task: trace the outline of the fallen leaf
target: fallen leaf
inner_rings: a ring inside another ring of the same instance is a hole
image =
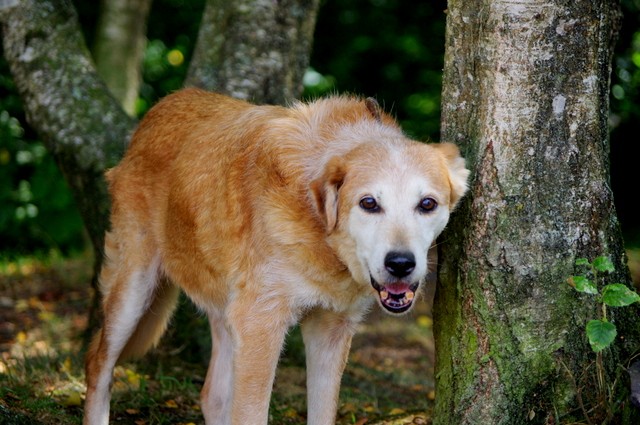
[[[61,372],[70,373],[71,373],[72,369],[72,362],[70,357],[66,357],[60,368]]]
[[[172,399],[165,401],[165,407],[172,408],[178,408],[178,405],[176,401]]]
[[[404,414],[405,412],[405,410],[400,408],[394,408],[389,411],[389,415],[397,415]]]
[[[63,406],[68,407],[75,406],[79,406],[82,404],[82,400],[81,393],[78,391],[72,391],[59,403]]]
[[[286,418],[291,418],[289,419],[296,418],[299,416],[299,415],[297,411],[293,408],[288,408],[283,412],[283,416]]]

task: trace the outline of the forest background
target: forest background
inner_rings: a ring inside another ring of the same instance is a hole
[[[438,141],[439,137],[441,76],[443,62],[446,1],[441,0],[415,3],[396,0],[333,0],[323,2],[318,17],[310,68],[305,76],[303,97],[310,98],[333,92],[345,92],[376,97],[388,111],[397,116],[406,132],[417,139]],[[44,146],[26,122],[21,103],[5,62],[0,54],[0,256],[6,258],[29,254],[47,255],[53,251],[66,255],[80,252],[88,246],[81,219],[67,185]],[[616,51],[611,88],[611,181],[618,213],[627,246],[640,245],[640,217],[635,209],[635,184],[638,180],[637,163],[640,153],[640,144],[637,139],[640,116],[640,0],[623,0],[623,23]],[[144,57],[143,82],[135,113],[140,117],[161,97],[181,87],[194,46],[204,4],[204,0],[156,0],[153,4],[148,25],[148,40]],[[99,11],[94,3],[75,0],[75,4],[89,45],[91,45]]]

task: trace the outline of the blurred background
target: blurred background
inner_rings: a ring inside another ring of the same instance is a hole
[[[347,92],[376,97],[386,109],[398,118],[408,135],[423,140],[439,140],[441,76],[443,59],[446,0],[407,2],[398,0],[323,0],[318,20],[310,68],[305,77],[305,98],[336,92]],[[0,258],[9,259],[26,255],[72,255],[84,251],[89,245],[71,195],[53,160],[26,121],[20,102],[6,64],[0,54]],[[640,117],[640,0],[622,0],[624,19],[616,51],[611,88],[611,179],[617,208],[627,246],[640,246],[640,216],[635,209],[635,197],[639,180],[636,168],[640,155],[639,123]],[[203,0],[154,0],[148,26],[148,42],[144,59],[143,84],[136,107],[137,115],[141,116],[161,97],[181,87],[193,49],[204,4]],[[74,0],[87,41],[91,47],[99,9],[94,2]]]

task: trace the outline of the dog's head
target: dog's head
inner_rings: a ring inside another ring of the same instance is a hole
[[[428,273],[427,252],[447,223],[450,214],[467,189],[468,172],[457,148],[454,144],[425,144],[400,138],[362,143],[344,155],[332,158],[326,163],[322,176],[312,183],[312,191],[321,217],[326,227],[329,242],[357,282],[369,286],[383,308],[392,313],[403,313],[410,309],[420,284],[424,282]]]

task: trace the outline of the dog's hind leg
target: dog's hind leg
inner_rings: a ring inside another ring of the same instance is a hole
[[[233,343],[230,332],[223,318],[218,312],[214,311],[208,313],[212,337],[212,350],[210,362],[205,382],[201,394],[201,406],[207,425],[229,425],[231,421],[231,407],[233,392]]]
[[[101,282],[104,297],[103,301],[104,319],[103,327],[94,339],[87,355],[86,370],[87,389],[84,420],[84,425],[107,425],[109,416],[110,388],[113,369],[123,350],[153,301],[155,291],[159,281],[160,260],[157,254],[146,257],[139,252],[131,258],[125,258],[126,254],[118,252],[112,236],[108,234],[106,243],[107,259],[101,275]]]
[[[312,425],[325,425],[334,424],[341,378],[347,359],[352,339],[357,321],[345,315],[322,309],[316,309],[308,314],[301,323],[301,329],[305,346],[307,369],[307,393],[308,407],[307,424]]]

